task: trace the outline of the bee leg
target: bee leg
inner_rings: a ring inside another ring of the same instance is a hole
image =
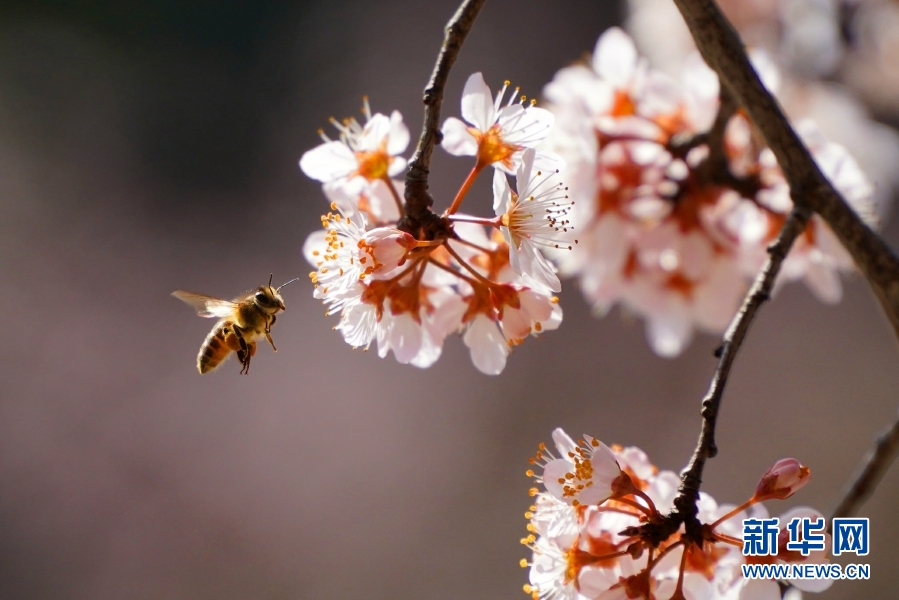
[[[271,315],[264,331],[265,337],[272,347],[274,352],[277,352],[277,349],[274,344],[271,335],[270,336],[271,328],[276,320],[276,315]]]
[[[247,374],[249,369],[250,361],[255,349],[255,342],[253,345],[252,352],[243,336],[241,330],[236,326],[234,326],[233,330],[240,349],[235,352],[237,352],[237,356],[242,365],[241,374]]]

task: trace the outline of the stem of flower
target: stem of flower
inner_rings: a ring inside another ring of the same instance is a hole
[[[724,534],[713,532],[713,535],[715,540],[742,548],[744,542],[738,538]]]
[[[718,525],[724,521],[727,520],[742,511],[756,503],[758,501],[753,498],[749,500],[741,505],[737,507],[723,516],[710,525],[710,528],[714,529]]]
[[[468,246],[486,254],[491,254],[492,250],[483,247],[479,245],[459,237],[456,237],[452,240]]]
[[[392,283],[396,282],[411,272],[415,267],[421,263],[421,259],[417,259],[412,262],[412,264],[397,275],[387,280],[387,283]]]
[[[469,277],[450,267],[441,263],[433,258],[428,258],[429,262],[434,265],[450,273],[474,286],[480,285],[478,281]]]
[[[451,205],[446,211],[445,215],[452,215],[457,211],[469,189],[483,168],[485,166],[477,163],[473,168],[459,190]]]
[[[450,221],[459,222],[475,223],[490,227],[499,228],[501,225],[501,217],[488,218],[484,217],[478,217],[467,215],[458,215],[452,214],[447,216]]]
[[[615,501],[620,502],[626,504],[635,508],[648,517],[651,517],[658,514],[654,507],[651,509],[633,500],[625,498],[615,498]]]
[[[634,491],[634,495],[641,498],[646,501],[650,510],[653,515],[660,515],[660,514],[653,502],[649,496],[640,490]]]
[[[688,547],[685,545],[682,555],[679,571],[678,579],[675,590],[671,598],[684,598],[683,591],[682,592],[685,568],[687,556]]]
[[[439,239],[437,240],[416,240],[415,247],[418,248],[425,248],[429,247],[431,248],[440,246],[445,244],[446,240],[444,239]]]
[[[646,569],[651,571],[654,566],[659,563],[664,556],[673,550],[680,546],[684,546],[684,542],[679,540],[667,547],[654,559],[648,562]],[[686,548],[683,550],[686,551]]]
[[[387,186],[396,204],[399,211],[400,218],[405,217],[404,202],[400,197],[392,179],[386,174],[381,178]]]
[[[598,512],[614,512],[634,517],[639,517],[640,514],[619,508],[615,507],[603,506],[593,508]]]
[[[470,272],[477,279],[489,287],[492,287],[496,284],[479,273],[472,267],[448,244],[445,245],[446,249],[460,264],[464,268]]]

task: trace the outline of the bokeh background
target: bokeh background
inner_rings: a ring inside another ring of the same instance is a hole
[[[0,599],[179,599],[522,598],[525,521],[528,458],[555,426],[644,449],[659,467],[679,470],[692,452],[699,426],[698,406],[715,365],[713,337],[700,336],[678,360],[657,358],[645,342],[642,325],[617,311],[602,320],[593,318],[573,284],[561,294],[566,317],[560,330],[518,347],[501,377],[476,372],[460,339],[451,338],[438,364],[424,371],[346,347],[310,290],[300,246],[327,207],[318,184],[303,177],[296,162],[331,116],[357,115],[364,93],[377,111],[401,110],[414,133],[421,123],[420,97],[455,2],[449,0],[356,2],[113,0],[6,1],[0,7],[0,496]],[[830,510],[861,456],[899,406],[899,349],[862,278],[855,276],[839,306],[823,306],[801,285],[789,286],[763,311],[735,367],[719,421],[720,455],[707,466],[704,488],[722,502],[742,502],[774,459],[794,455],[813,467],[812,483],[772,513],[800,503]],[[443,116],[455,115],[466,75],[479,69],[493,85],[509,78],[535,96],[557,69],[591,50],[599,33],[623,17],[617,3],[582,0],[488,2],[453,70]],[[262,348],[246,378],[233,360],[212,376],[199,377],[193,361],[212,321],[199,319],[168,293],[181,288],[230,298],[265,281],[271,271],[278,283],[299,275],[301,281],[283,290],[288,308],[273,332],[279,353]],[[871,582],[837,582],[822,598],[894,598],[899,581],[892,544],[899,534],[899,482],[894,468],[860,515],[872,518]],[[468,163],[437,152],[431,182],[439,203],[447,204]],[[884,235],[899,244],[896,219],[888,219]],[[491,200],[482,186],[482,213]]]

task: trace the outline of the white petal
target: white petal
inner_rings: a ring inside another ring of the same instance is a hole
[[[503,312],[503,316],[501,320],[501,328],[504,335],[507,340],[518,340],[526,338],[531,332],[531,319],[525,310],[514,308],[506,305]]]
[[[561,428],[555,428],[552,433],[552,438],[557,449],[562,456],[568,456],[569,453],[575,452],[578,446],[576,442]]]
[[[608,80],[614,87],[623,88],[628,86],[636,69],[637,61],[637,53],[633,41],[625,32],[616,26],[607,30],[599,39],[596,45],[593,56],[593,68],[602,78]]]
[[[651,346],[658,355],[668,358],[674,357],[680,354],[692,338],[693,333],[690,321],[686,318],[670,315],[663,315],[659,316],[650,316],[646,326],[647,335]]]
[[[385,114],[377,113],[365,124],[362,135],[357,139],[355,150],[368,152],[378,150],[386,137],[390,134],[391,128],[391,120]]]
[[[442,343],[435,343],[429,340],[423,340],[421,348],[416,356],[411,360],[409,364],[423,369],[431,366],[438,360],[442,352]]]
[[[506,213],[509,209],[511,201],[511,190],[505,173],[499,170],[494,170],[493,180],[492,184],[494,197],[493,204],[494,211],[496,216],[500,216]]]
[[[324,182],[329,182],[347,176],[359,166],[354,154],[346,144],[338,141],[332,141],[320,145],[304,153],[299,162],[300,168],[308,177]]]
[[[404,171],[406,167],[407,163],[406,159],[402,157],[398,157],[394,156],[391,160],[390,164],[388,168],[388,176],[394,177],[398,175]]]
[[[566,474],[570,472],[573,467],[572,463],[565,459],[559,458],[548,462],[544,468],[543,477],[544,485],[547,491],[557,498],[568,503],[572,502],[570,498],[563,497],[563,488]]]
[[[409,130],[403,121],[401,114],[397,111],[392,111],[390,118],[390,122],[389,135],[387,147],[387,151],[391,156],[395,156],[405,151],[408,145],[410,138]]]
[[[521,239],[520,248],[516,250],[514,244],[510,244],[510,264],[520,276],[525,274],[543,286],[555,292],[561,292],[561,283],[552,266],[535,245],[527,238]],[[517,260],[512,260],[513,252]]]
[[[350,193],[350,191],[356,191],[355,186],[349,188],[346,184],[346,180],[330,181],[323,185],[323,190],[328,201],[336,205],[338,210],[345,216],[352,216],[356,214],[359,197],[358,193]]]
[[[342,334],[346,342],[353,347],[367,347],[374,338],[377,327],[376,309],[371,305],[365,304],[356,304],[347,308],[343,314],[341,321],[337,328]]]
[[[494,104],[490,90],[483,78],[482,74],[478,72],[471,75],[466,82],[463,92],[461,107],[461,112],[464,119],[482,131],[487,131],[495,122],[495,113]]]
[[[617,575],[613,569],[597,567],[587,566],[580,570],[578,578],[579,587],[582,595],[588,598],[594,598],[601,593],[606,591],[614,585],[618,583],[618,579]]]
[[[473,363],[481,372],[490,375],[495,375],[501,373],[505,366],[509,350],[507,344],[495,322],[483,315],[478,315],[474,319],[463,337],[464,344],[469,347]]]
[[[519,104],[512,104],[501,109],[496,119],[502,131],[502,137],[504,141],[527,148],[532,148],[545,139],[549,133],[555,120],[555,116],[548,110],[536,107],[524,107]]]
[[[522,153],[521,162],[516,172],[516,190],[522,195],[527,195],[533,192],[529,189],[529,184],[531,180],[536,151],[532,148],[528,148]]]
[[[460,120],[453,117],[450,117],[445,121],[441,130],[443,136],[441,146],[450,154],[456,156],[473,156],[477,154],[478,149],[478,145],[476,140],[469,131],[467,125]]]
[[[369,186],[368,195],[369,208],[373,218],[378,223],[385,223],[398,220],[400,216],[399,210],[396,202],[386,182],[380,179],[375,181]],[[404,197],[404,190],[405,184],[403,181],[391,180],[395,190],[401,201]]]
[[[520,292],[519,297],[522,310],[526,311],[532,321],[537,322],[547,321],[551,317],[553,304],[548,296],[529,289]]]
[[[407,313],[403,313],[394,317],[389,336],[390,347],[393,351],[398,362],[402,364],[406,364],[413,360],[419,352],[422,346],[422,328],[413,318],[411,314]]]
[[[322,260],[322,253],[327,249],[326,234],[325,230],[316,230],[307,237],[304,243],[302,251],[305,258],[312,266],[317,268]],[[312,254],[316,252],[319,254]]]

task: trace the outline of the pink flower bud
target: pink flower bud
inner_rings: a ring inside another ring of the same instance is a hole
[[[791,496],[808,482],[810,475],[810,469],[802,465],[798,460],[791,458],[778,460],[762,477],[757,486],[754,497],[755,500],[774,499],[785,499]]]

